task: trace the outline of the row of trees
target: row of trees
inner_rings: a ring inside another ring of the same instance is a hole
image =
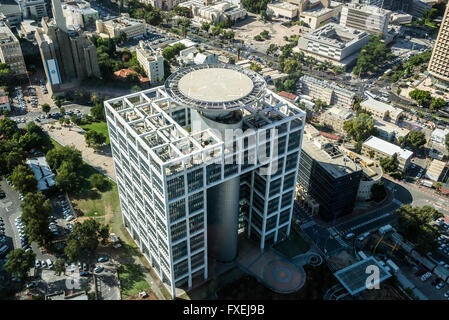
[[[409,91],[409,96],[414,100],[420,105],[433,111],[436,111],[441,108],[445,106],[446,106],[446,101],[442,98],[438,98],[432,97],[430,92],[425,90],[416,89],[410,92]]]
[[[353,72],[355,75],[362,76],[368,74],[373,73],[378,71],[381,64],[389,58],[391,54],[385,43],[381,41],[382,39],[380,35],[377,35],[370,38],[369,42],[362,48],[361,52],[358,57],[355,67],[353,68]]]

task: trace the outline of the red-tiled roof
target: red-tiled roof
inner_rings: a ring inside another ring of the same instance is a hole
[[[285,91],[282,91],[278,93],[279,95],[283,97],[291,100],[295,100],[297,97],[296,95]]]
[[[6,96],[0,96],[0,104],[5,104],[9,102],[8,97]]]
[[[335,140],[339,140],[340,138],[339,136],[332,134],[321,131],[320,132],[319,131],[320,135],[324,136],[324,137]]]
[[[146,82],[150,81],[149,78],[145,77],[144,77],[132,69],[127,68],[119,70],[113,73],[117,77],[125,79],[126,78],[131,74],[137,74],[138,77],[140,82]]]

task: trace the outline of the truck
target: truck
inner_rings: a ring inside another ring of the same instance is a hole
[[[421,185],[431,188],[433,187],[433,182],[429,180],[422,180],[421,183]]]
[[[380,234],[384,234],[388,233],[388,232],[393,230],[393,227],[390,225],[388,224],[379,228],[379,232]]]
[[[399,267],[390,259],[389,258],[386,262],[390,267],[393,271],[395,273],[399,271]]]

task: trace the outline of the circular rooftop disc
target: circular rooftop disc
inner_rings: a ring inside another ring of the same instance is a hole
[[[195,70],[183,76],[179,81],[178,86],[181,93],[190,98],[201,101],[208,102],[228,102],[237,100],[248,95],[254,87],[253,82],[248,76],[235,70],[218,68],[205,69]]]
[[[224,111],[232,111],[242,109],[253,104],[263,98],[266,94],[266,83],[263,77],[259,74],[251,70],[236,65],[220,64],[203,64],[182,68],[169,76],[164,85],[166,93],[176,102],[182,105],[210,113],[221,113]]]

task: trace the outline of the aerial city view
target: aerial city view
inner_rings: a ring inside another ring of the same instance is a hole
[[[272,300],[366,301],[379,300],[449,300],[449,0],[0,0],[0,300],[169,300],[187,307],[180,315],[263,315]],[[200,307],[206,301],[260,301],[251,305],[231,305],[227,308]]]

